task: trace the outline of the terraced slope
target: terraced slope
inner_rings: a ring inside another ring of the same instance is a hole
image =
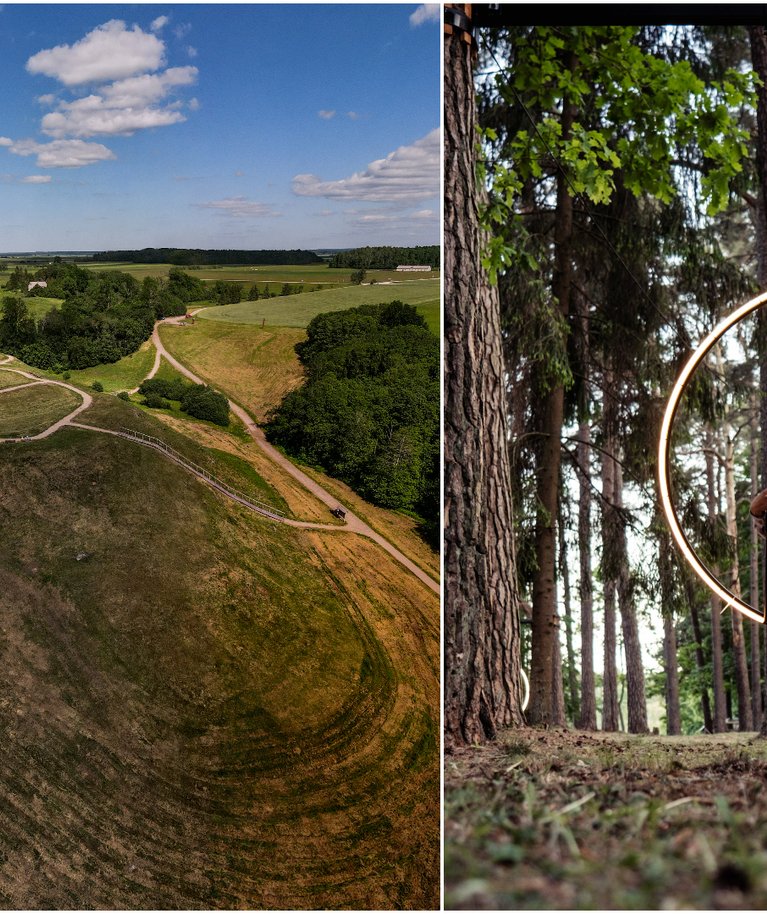
[[[272,524],[225,500],[154,452],[110,436],[66,428],[46,440],[0,449],[0,729],[0,903],[13,908],[427,908],[438,904],[438,610],[434,596],[373,544],[344,534],[303,532]]]

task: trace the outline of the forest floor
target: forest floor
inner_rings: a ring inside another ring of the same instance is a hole
[[[767,903],[767,743],[753,733],[667,737],[525,729],[503,733],[494,745],[457,750],[445,757],[445,906],[449,909],[718,909],[765,910]]]

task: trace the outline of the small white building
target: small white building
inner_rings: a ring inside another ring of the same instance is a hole
[[[33,281],[28,284],[28,292],[32,290],[33,288],[38,287],[45,289],[47,289],[48,285],[46,281]]]
[[[432,269],[432,267],[428,265],[398,265],[396,269],[397,272],[430,272]]]

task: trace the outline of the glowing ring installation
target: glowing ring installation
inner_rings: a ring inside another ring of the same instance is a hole
[[[766,292],[743,305],[729,316],[720,321],[703,340],[685,365],[676,382],[668,401],[661,428],[658,452],[658,473],[660,498],[670,531],[685,559],[706,586],[721,598],[725,604],[754,621],[762,623],[767,622],[767,608],[760,613],[723,586],[698,557],[681,528],[670,495],[670,443],[671,431],[681,397],[695,369],[724,334],[734,325],[767,302]]]

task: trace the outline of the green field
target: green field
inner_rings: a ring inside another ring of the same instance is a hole
[[[50,385],[32,385],[16,391],[0,394],[0,437],[20,437],[38,434],[74,410],[83,401],[76,393],[63,387]]]
[[[10,371],[0,370],[0,389],[9,387],[13,387],[29,383],[31,383],[31,381],[23,376]]]
[[[254,302],[245,302],[202,310],[197,316],[205,320],[260,325],[264,320],[267,326],[305,327],[316,314],[347,309],[364,304],[373,304],[398,300],[415,305],[435,333],[439,333],[439,279],[405,281],[400,283],[352,286],[341,289],[306,293]]]
[[[350,268],[332,269],[323,265],[223,266],[185,267],[178,267],[199,279],[212,281],[219,280],[236,281],[249,284],[280,283],[284,282],[312,284],[349,283],[353,272]],[[94,271],[119,271],[131,274],[140,280],[146,276],[166,277],[173,264],[142,264],[110,262],[98,263],[91,262],[78,265]],[[392,270],[367,270],[366,280],[375,279],[378,283],[401,278],[402,274]],[[434,271],[430,276],[439,276]]]
[[[411,578],[401,578],[373,544],[335,532],[321,535],[276,525],[230,502],[152,450],[103,434],[67,428],[40,442],[6,447],[0,466],[0,610],[3,614],[0,720],[2,726],[0,840],[3,874],[0,900],[7,909],[433,909],[439,902],[438,740],[436,732],[438,613],[425,620]],[[102,425],[124,425],[127,415],[163,436],[166,426],[114,397],[97,397],[93,419]]]

